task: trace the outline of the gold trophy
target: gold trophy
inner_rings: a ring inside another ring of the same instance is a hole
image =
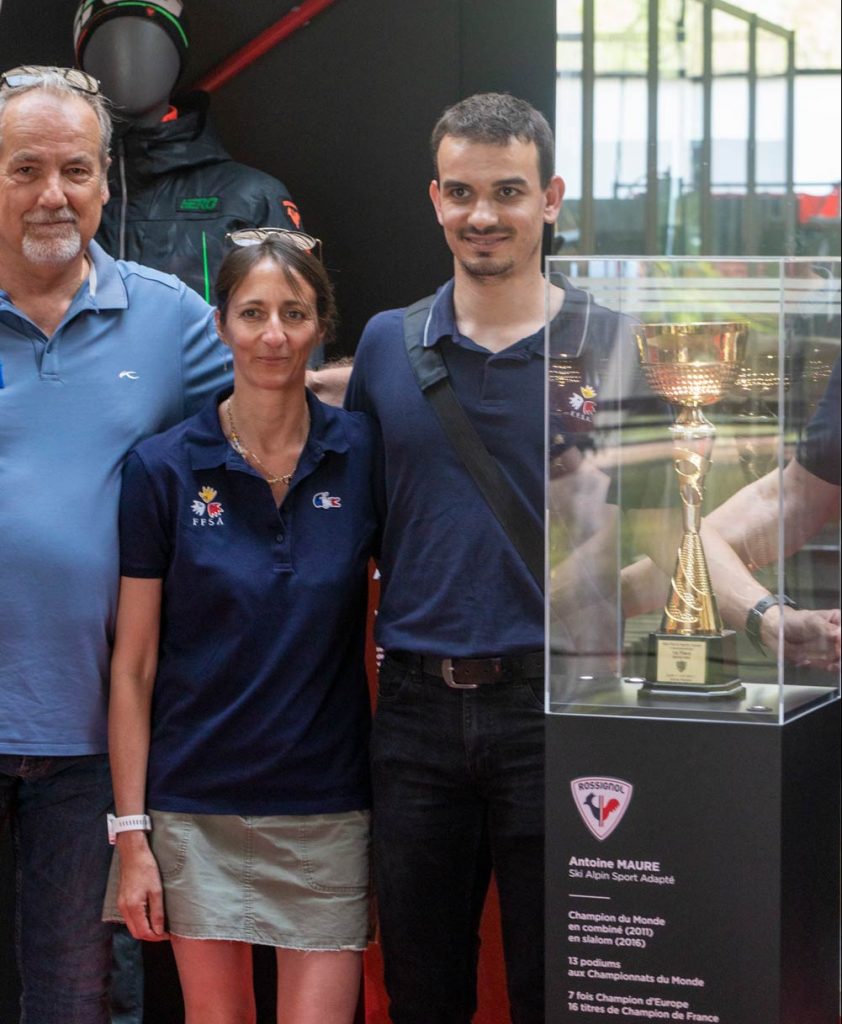
[[[718,401],[735,381],[743,361],[748,330],[746,322],[721,323],[658,323],[644,325],[636,330],[636,340],[643,368],[651,388],[680,411],[670,429],[673,439],[673,460],[683,507],[683,532],[660,630],[649,635],[644,695],[740,698],[745,692],[737,675],[736,638],[734,630],[723,630],[699,533],[705,476],[710,468],[715,429],[701,409]]]

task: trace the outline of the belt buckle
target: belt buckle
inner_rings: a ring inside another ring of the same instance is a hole
[[[450,658],[444,658],[441,663],[441,674],[448,687],[456,689],[474,689],[478,688],[478,684],[474,683],[459,683],[455,681],[452,661],[454,660]]]

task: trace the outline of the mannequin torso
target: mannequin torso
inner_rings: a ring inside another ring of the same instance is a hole
[[[82,68],[99,79],[103,91],[115,107],[115,145],[109,179],[110,195],[96,239],[111,255],[175,274],[212,304],[216,300],[213,284],[225,250],[225,234],[238,228],[261,226],[301,227],[299,212],[284,185],[270,175],[232,160],[209,123],[207,95],[198,93],[176,99],[178,110],[170,114],[172,93],[179,76],[182,57],[167,30],[155,19],[125,14],[94,24],[84,39],[79,59]]]

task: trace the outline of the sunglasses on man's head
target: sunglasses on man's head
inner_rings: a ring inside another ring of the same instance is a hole
[[[69,86],[77,91],[91,95],[98,95],[100,91],[99,81],[80,69],[54,66],[33,66],[18,66],[0,74],[0,87],[6,87],[10,89],[33,87],[43,83],[47,78],[49,74],[56,74],[63,78]]]
[[[317,257],[320,256],[321,240],[303,232],[277,227],[255,227],[235,230],[226,234],[226,239],[238,246],[246,246],[258,244],[265,241],[275,239],[286,241],[302,251],[311,252],[318,249]]]

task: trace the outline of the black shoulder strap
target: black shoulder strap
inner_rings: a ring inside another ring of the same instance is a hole
[[[544,589],[544,533],[526,509],[483,442],[452,388],[447,368],[438,349],[423,347],[423,333],[434,297],[430,296],[409,307],[404,314],[404,337],[410,363],[420,388],[430,402],[445,433],[494,514],[501,524],[540,588]]]

